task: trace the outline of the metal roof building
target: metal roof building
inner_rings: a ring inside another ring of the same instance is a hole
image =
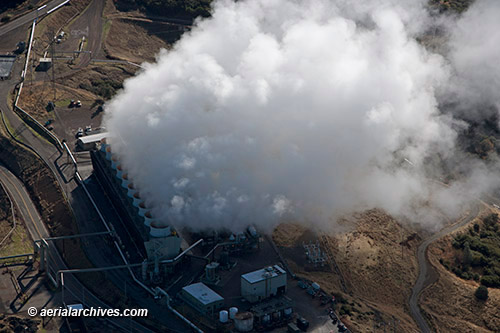
[[[287,275],[285,270],[278,265],[274,265],[255,271],[241,275],[241,295],[250,302],[256,302],[274,296],[280,295],[286,293],[287,279]]]
[[[95,145],[96,143],[101,141],[104,138],[108,137],[109,135],[106,131],[105,133],[101,133],[84,136],[80,137],[77,141],[78,146],[83,149],[87,150],[88,149],[92,149]]]
[[[207,315],[214,315],[219,309],[223,307],[224,303],[224,298],[208,287],[204,283],[199,282],[199,283],[192,284],[182,288],[181,296],[187,303],[200,312]]]

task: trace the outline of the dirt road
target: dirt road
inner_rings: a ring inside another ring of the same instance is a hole
[[[440,238],[450,233],[467,224],[475,218],[479,213],[479,204],[473,206],[468,216],[461,221],[445,228],[434,234],[421,243],[417,250],[417,255],[419,270],[418,277],[412,289],[412,293],[409,301],[410,311],[412,316],[416,322],[421,332],[430,333],[431,329],[422,314],[419,307],[418,302],[422,291],[437,280],[437,273],[433,265],[429,261],[427,255],[427,250],[430,244]]]

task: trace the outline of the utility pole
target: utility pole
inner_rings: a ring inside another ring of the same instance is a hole
[[[55,60],[54,55],[55,57],[54,46],[55,48],[54,44],[55,36],[53,32],[50,34],[52,35],[51,46],[51,51],[52,77],[52,84],[54,96],[53,99],[54,104],[56,100],[56,96],[55,77]]]

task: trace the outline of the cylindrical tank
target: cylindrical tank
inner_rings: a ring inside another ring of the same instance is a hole
[[[109,162],[111,159],[112,155],[111,151],[111,147],[109,146],[108,145],[105,149],[106,153],[105,157]]]
[[[216,271],[220,263],[212,262],[205,266],[205,275],[208,281],[215,281],[216,279]],[[231,319],[233,319],[232,316]],[[230,313],[231,315],[231,312]]]
[[[248,332],[252,331],[254,318],[252,313],[250,312],[240,312],[242,313],[237,313],[235,316],[234,322],[236,330],[240,332]]]
[[[152,219],[151,211],[150,213],[149,211],[145,213],[144,218],[144,224],[149,227],[154,221],[153,217]]]
[[[238,312],[238,308],[236,307],[230,307],[229,309],[229,313],[230,319],[235,319],[235,317]]]
[[[142,217],[144,217],[146,212],[147,212],[147,209],[144,201],[143,201],[139,203],[139,207],[137,208],[139,208],[138,215]]]
[[[165,237],[170,236],[171,232],[171,230],[169,226],[164,225],[160,225],[154,221],[150,223],[150,236],[155,237]]]
[[[228,321],[228,311],[224,310],[223,310],[219,312],[219,319],[221,323],[227,323]]]
[[[127,187],[127,195],[129,198],[133,198],[133,196],[137,191],[137,190],[132,182],[131,182],[127,185],[126,189]]]
[[[116,177],[120,179],[121,179],[123,172],[122,166],[120,165],[118,165],[116,169]]]
[[[133,202],[132,204],[136,207],[138,207],[140,203],[141,202],[143,201],[141,197],[139,192],[135,192],[137,193],[134,193],[133,198]]]

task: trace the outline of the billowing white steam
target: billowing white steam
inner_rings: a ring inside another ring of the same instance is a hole
[[[155,215],[165,222],[194,227],[226,227],[237,231],[250,223],[269,229],[285,218],[320,227],[332,226],[339,215],[360,209],[379,207],[393,214],[426,219],[418,222],[432,223],[429,212],[439,210],[455,214],[468,196],[455,196],[467,188],[475,196],[487,181],[482,171],[448,189],[429,181],[435,177],[428,166],[435,156],[446,157],[453,153],[456,134],[450,117],[440,116],[434,91],[448,85],[452,71],[442,57],[428,52],[414,39],[428,20],[423,7],[427,1],[345,1],[248,0],[236,2],[216,1],[212,19],[202,20],[169,51],[161,51],[156,64],[146,64],[146,70],[126,82],[124,90],[107,105],[106,125],[114,136],[113,145]]]

